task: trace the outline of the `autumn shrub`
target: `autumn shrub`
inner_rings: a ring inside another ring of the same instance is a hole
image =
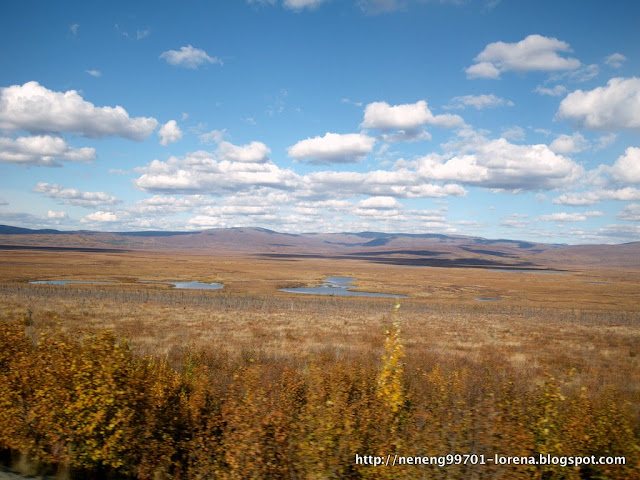
[[[72,473],[83,472],[91,478],[188,479],[356,479],[640,479],[640,423],[628,399],[635,398],[611,387],[591,388],[578,381],[576,371],[534,379],[524,378],[490,354],[473,362],[459,363],[438,357],[410,357],[405,348],[401,313],[396,309],[387,328],[378,354],[341,358],[327,354],[299,363],[245,354],[235,358],[184,348],[181,362],[169,364],[165,357],[135,356],[128,342],[108,332],[67,336],[54,327],[40,333],[23,321],[0,322],[0,450],[18,452],[37,465],[56,465]],[[470,464],[376,466],[356,461],[356,455],[393,458],[397,455],[428,457],[470,453],[492,459],[495,454],[514,457],[561,456],[625,456],[627,465],[587,465],[583,466]]]

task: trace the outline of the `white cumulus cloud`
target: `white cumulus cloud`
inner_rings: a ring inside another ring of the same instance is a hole
[[[617,216],[618,219],[626,221],[640,221],[640,204],[628,204]]]
[[[170,143],[174,143],[178,141],[182,138],[183,134],[180,128],[175,120],[170,120],[159,129],[158,134],[160,138],[160,145],[166,146]]]
[[[424,125],[433,125],[445,128],[452,128],[461,126],[465,123],[460,116],[451,114],[435,115],[429,109],[426,101],[421,100],[413,104],[404,104],[392,106],[385,102],[374,102],[367,105],[365,109],[364,119],[360,127],[384,130],[406,130],[410,131],[415,130]]]
[[[171,157],[165,162],[155,160],[145,167],[136,169],[142,175],[133,182],[137,188],[153,193],[184,194],[200,194],[221,195],[243,191],[251,191],[261,187],[268,187],[286,190],[295,188],[299,183],[299,176],[289,169],[282,169],[270,161],[256,162],[231,161],[209,152],[198,151],[190,153],[183,158]]]
[[[0,163],[10,163],[28,166],[46,166],[51,167],[60,165],[59,161],[90,162],[96,158],[96,154],[94,148],[73,148],[67,145],[63,138],[45,135],[38,136],[20,137],[13,139],[4,137],[0,137]]]
[[[310,159],[310,163],[318,164],[345,163],[357,162],[364,156],[372,151],[375,143],[375,139],[363,134],[337,134],[328,132],[322,137],[309,138],[298,142],[287,149],[289,156],[298,160]]]
[[[358,202],[357,207],[365,209],[373,209],[380,210],[395,209],[402,208],[402,204],[392,197],[388,196],[379,196],[375,197],[370,197],[366,199],[362,200]]]
[[[549,146],[549,147],[553,152],[561,154],[572,154],[581,152],[589,148],[591,144],[583,135],[578,132],[573,133],[575,134],[569,135],[564,134],[557,137]]]
[[[224,64],[219,58],[209,56],[203,49],[196,48],[191,45],[180,47],[180,50],[170,50],[163,52],[159,57],[171,65],[175,66],[179,66],[191,69],[196,69],[204,64]]]
[[[572,70],[580,67],[580,61],[574,58],[561,56],[560,53],[571,52],[569,44],[554,38],[537,35],[530,35],[521,41],[516,43],[496,42],[488,44],[481,53],[475,57],[475,64],[466,69],[467,77],[472,78],[499,78],[500,74],[507,71],[525,72],[532,71],[545,71]]]
[[[394,171],[379,170],[366,172],[338,172],[332,171],[314,172],[307,175],[302,179],[308,188],[310,197],[324,198],[328,196],[346,198],[363,195],[372,196],[386,196],[398,198],[442,198],[450,196],[464,197],[467,193],[465,189],[459,185],[450,183],[443,185],[438,185],[427,181],[414,170],[403,169]]]
[[[97,107],[83,99],[77,91],[55,92],[42,86],[37,82],[33,81],[24,84],[0,88],[0,130],[25,130],[31,133],[54,133],[71,132],[78,133],[86,137],[98,138],[106,136],[119,136],[133,140],[141,141],[148,137],[157,126],[157,121],[153,118],[143,117],[131,118],[123,107]]]
[[[595,191],[579,192],[574,192],[563,194],[553,199],[553,204],[561,204],[571,206],[583,206],[592,205],[604,200],[631,201],[640,201],[640,189],[629,187],[615,189],[600,189]]]
[[[631,78],[613,78],[603,87],[599,87],[589,91],[577,90],[567,95],[562,101],[558,109],[557,118],[567,119],[579,127],[596,130],[616,130],[621,129],[640,130],[640,78],[633,77]]]
[[[81,222],[86,223],[110,223],[117,222],[119,219],[116,214],[110,212],[102,211],[98,211],[87,215],[80,220]]]
[[[504,138],[494,140],[478,139],[468,152],[444,155],[430,154],[416,161],[418,173],[428,180],[453,181],[486,188],[512,191],[553,189],[572,183],[585,173],[583,168],[568,158],[554,153],[547,145],[513,145]]]
[[[68,216],[67,212],[61,211],[55,211],[49,210],[47,214],[47,218],[49,219],[56,220],[62,220],[68,218]]]
[[[623,183],[632,184],[640,184],[640,148],[634,147],[628,147],[623,155],[618,158],[611,169],[612,176],[617,180]]]
[[[249,144],[241,146],[238,146],[226,141],[221,141],[218,146],[217,153],[220,159],[232,162],[257,163],[266,163],[269,159],[270,150],[265,144],[261,142],[254,141]]]
[[[63,204],[79,206],[90,208],[100,205],[113,205],[122,202],[115,197],[104,192],[85,192],[72,188],[66,188],[60,185],[43,182],[39,182],[34,188],[33,191],[44,195],[55,200],[59,203]]]

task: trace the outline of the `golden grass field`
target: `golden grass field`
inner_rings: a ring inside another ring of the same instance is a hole
[[[336,368],[364,369],[376,378],[388,338],[395,298],[327,297],[279,292],[277,288],[315,284],[330,276],[354,276],[359,290],[407,295],[396,318],[401,324],[403,393],[411,419],[387,421],[388,435],[404,439],[383,447],[390,453],[419,454],[430,446],[444,453],[472,453],[460,449],[521,445],[521,451],[539,451],[540,439],[533,433],[519,433],[506,419],[507,411],[491,406],[491,414],[510,427],[503,432],[495,432],[483,447],[480,433],[488,427],[475,421],[463,428],[464,412],[473,410],[487,398],[512,385],[511,401],[522,399],[523,408],[539,408],[539,398],[571,398],[572,407],[560,408],[569,423],[588,418],[602,423],[597,451],[619,452],[614,436],[626,439],[624,453],[631,463],[625,469],[601,471],[548,470],[442,469],[414,471],[354,469],[345,465],[354,452],[326,440],[338,453],[332,467],[307,465],[297,460],[282,460],[291,470],[252,469],[227,452],[208,473],[178,472],[177,467],[166,467],[165,478],[640,478],[640,272],[632,269],[575,269],[565,274],[516,273],[467,268],[415,268],[348,260],[310,259],[267,259],[258,256],[218,255],[180,251],[105,253],[18,251],[0,251],[0,323],[20,322],[27,337],[36,343],[41,333],[79,341],[86,336],[108,330],[129,341],[134,358],[154,358],[182,376],[187,359],[196,358],[209,373],[224,379],[226,393],[243,368],[261,368],[264,376],[257,385],[264,385],[270,377],[282,389],[282,368],[293,368],[312,391],[313,365],[320,365],[330,378]],[[453,421],[462,430],[425,434],[426,413],[415,405],[436,405],[444,412],[460,411]],[[215,291],[179,291],[162,284],[136,284],[137,280],[222,282],[226,288]],[[553,447],[557,453],[576,454],[595,448],[590,424],[581,425],[580,442],[564,440]],[[233,402],[235,415],[256,416],[281,407],[259,397],[249,414]],[[77,280],[114,281],[114,285],[28,285],[32,280]],[[248,440],[228,437],[221,436],[241,449],[252,447],[257,459],[266,454]],[[581,401],[590,402],[584,414],[571,409]],[[624,418],[623,426],[596,412],[611,412],[612,418]],[[476,297],[501,298],[502,302],[478,302]],[[436,402],[433,388],[447,397]],[[137,471],[137,478],[151,478]]]

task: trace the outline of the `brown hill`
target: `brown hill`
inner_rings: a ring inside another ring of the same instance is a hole
[[[278,258],[346,258],[378,263],[424,266],[494,268],[541,268],[546,269],[586,267],[611,268],[640,267],[640,242],[618,245],[595,245],[561,246],[506,239],[489,239],[456,235],[367,232],[351,233],[309,233],[297,234],[281,233],[262,228],[238,228],[212,229],[196,232],[101,232],[85,231],[65,232],[54,230],[33,230],[0,225],[0,248],[7,249],[74,250],[90,251],[97,250],[175,250],[187,252],[226,254],[248,254]]]

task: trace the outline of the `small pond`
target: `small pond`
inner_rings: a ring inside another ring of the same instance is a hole
[[[165,282],[173,285],[177,289],[205,290],[216,290],[221,289],[225,286],[220,283],[209,283],[197,281],[186,281],[184,282]]]
[[[139,283],[166,284],[172,285],[174,288],[179,289],[202,290],[216,290],[224,288],[224,285],[220,283],[209,283],[197,281],[168,282],[160,281],[139,281]]]
[[[147,281],[139,281],[138,283],[168,284],[177,289],[202,290],[216,290],[224,288],[224,285],[220,283],[209,283],[197,281],[165,282]],[[40,285],[61,285],[76,284],[99,285],[111,285],[117,283],[110,281],[84,281],[62,280],[44,280],[40,281],[30,281],[29,284]]]
[[[499,298],[497,298],[479,297],[474,299],[477,301],[488,302],[499,302],[503,300]]]
[[[381,293],[352,291],[350,285],[356,280],[352,277],[327,277],[323,283],[314,287],[304,287],[279,289],[279,291],[292,293],[309,294],[337,296],[350,296],[373,297],[404,298],[408,298],[407,296]]]

